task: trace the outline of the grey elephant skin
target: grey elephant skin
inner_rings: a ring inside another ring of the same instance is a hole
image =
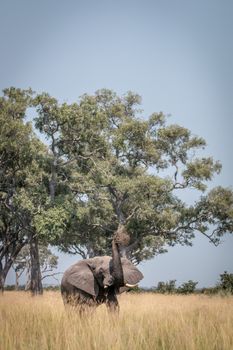
[[[117,298],[117,294],[123,292],[139,282],[143,277],[142,273],[126,258],[119,258],[118,249],[115,249],[115,255],[113,251],[113,257],[109,256],[105,256],[95,257],[90,259],[82,260],[73,265],[66,270],[63,276],[61,284],[61,291],[64,303],[67,305],[75,306],[81,312],[105,303],[110,311],[114,311],[119,310],[119,306]]]

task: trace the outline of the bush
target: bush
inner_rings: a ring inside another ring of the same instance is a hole
[[[14,291],[16,290],[16,286],[14,285],[6,285],[4,288],[4,290],[9,291]],[[25,291],[25,285],[19,285],[17,290],[20,291]]]
[[[186,294],[190,294],[194,292],[196,288],[196,285],[199,283],[191,280],[190,280],[186,282],[185,282],[179,287],[177,291],[179,292],[177,293]]]
[[[155,290],[159,293],[166,294],[164,293],[172,294],[176,292],[176,280],[171,280],[167,282],[161,282],[163,281],[158,282],[158,284]]]
[[[47,291],[60,291],[60,285],[46,285],[48,286],[44,286],[43,289]]]
[[[202,288],[201,291],[202,294],[209,295],[215,295],[219,293],[221,289],[217,286],[214,287]]]
[[[221,288],[224,292],[233,294],[233,274],[226,271],[225,270],[223,274],[220,274],[220,281],[217,286]]]

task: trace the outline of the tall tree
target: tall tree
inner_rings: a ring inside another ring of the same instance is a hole
[[[28,218],[26,212],[20,206],[17,200],[17,195],[23,188],[27,177],[27,173],[32,162],[33,154],[32,144],[30,139],[32,130],[30,124],[24,124],[23,120],[25,116],[25,112],[30,103],[32,91],[28,90],[22,90],[12,88],[3,90],[4,96],[0,98],[0,133],[1,137],[0,152],[0,204],[1,208],[0,229],[0,288],[2,291],[6,276],[14,260],[21,249],[27,242],[27,238],[26,231],[29,227]]]
[[[11,267],[20,251],[26,244],[36,242],[38,238],[39,232],[37,232],[33,221],[35,216],[39,215],[41,208],[46,202],[46,184],[44,170],[44,164],[46,157],[46,151],[45,147],[36,137],[29,122],[26,122],[26,113],[28,108],[32,106],[33,98],[33,94],[31,90],[24,90],[13,88],[3,90],[3,95],[0,99],[0,135],[1,139],[0,150],[0,214],[0,289],[3,290],[5,279]]]
[[[52,130],[56,130],[56,150],[52,158],[58,158],[64,173],[69,174],[65,179],[70,200],[64,211],[65,219],[74,217],[56,242],[63,250],[80,252],[83,257],[99,254],[108,253],[113,232],[122,224],[131,235],[130,245],[122,252],[136,263],[152,257],[158,253],[164,252],[167,244],[173,245],[177,243],[191,245],[196,232],[203,234],[213,243],[217,245],[222,235],[227,232],[232,232],[233,224],[233,195],[231,190],[220,187],[213,189],[208,193],[206,182],[212,179],[215,173],[219,173],[222,165],[209,157],[197,157],[198,152],[205,147],[206,143],[202,138],[193,136],[189,130],[176,124],[168,124],[164,113],[155,113],[146,119],[139,108],[141,101],[141,97],[130,92],[119,98],[114,92],[107,90],[99,90],[94,96],[84,95],[77,104],[60,104],[46,94],[38,95],[37,102],[39,115],[36,120],[37,127],[51,139],[50,145],[52,152],[55,138]],[[179,191],[193,189],[201,193],[199,199],[192,205],[186,203],[179,198]],[[56,186],[63,181],[58,175],[62,173],[57,165],[56,178]],[[56,195],[60,196],[58,189]]]

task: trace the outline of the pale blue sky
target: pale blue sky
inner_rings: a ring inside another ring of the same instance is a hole
[[[229,0],[220,1],[212,0],[166,0],[142,1],[132,0],[117,1],[109,0],[69,0],[65,1],[51,0],[0,0],[1,7],[0,16],[1,43],[0,68],[0,88],[14,86],[22,88],[31,87],[37,91],[47,91],[61,101],[75,101],[83,92],[91,93],[100,88],[110,88],[121,94],[129,90],[139,93],[143,98],[144,117],[155,111],[161,111],[172,115],[171,122],[181,124],[206,139],[208,146],[206,152],[222,162],[223,168],[221,175],[215,178],[212,185],[232,186],[233,161],[232,157],[233,103],[232,93],[233,89],[233,3]],[[199,286],[215,284],[220,273],[226,270],[233,272],[233,237],[224,237],[224,243],[217,248],[209,244],[206,239],[198,236],[194,243],[194,247],[180,247],[170,248],[168,253],[140,265],[145,277],[140,285],[151,286],[162,280],[177,279],[179,283],[188,279],[200,281]],[[60,260],[59,270],[63,270],[76,258],[63,256]],[[186,196],[191,200],[193,195],[189,192]]]

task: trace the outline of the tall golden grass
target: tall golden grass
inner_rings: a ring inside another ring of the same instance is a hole
[[[119,297],[121,310],[119,316],[109,315],[104,305],[100,306],[95,312],[88,316],[82,318],[75,312],[69,312],[65,311],[59,292],[45,292],[42,297],[33,297],[23,292],[6,292],[4,296],[0,296],[0,350],[43,350],[47,349],[52,350],[91,350],[95,349],[106,350],[118,350],[122,349],[133,350],[167,349],[184,350],[203,350],[218,350],[233,349],[233,297],[222,297],[218,296],[210,297],[202,295],[182,296],[170,296],[150,294],[134,295],[123,295]]]

